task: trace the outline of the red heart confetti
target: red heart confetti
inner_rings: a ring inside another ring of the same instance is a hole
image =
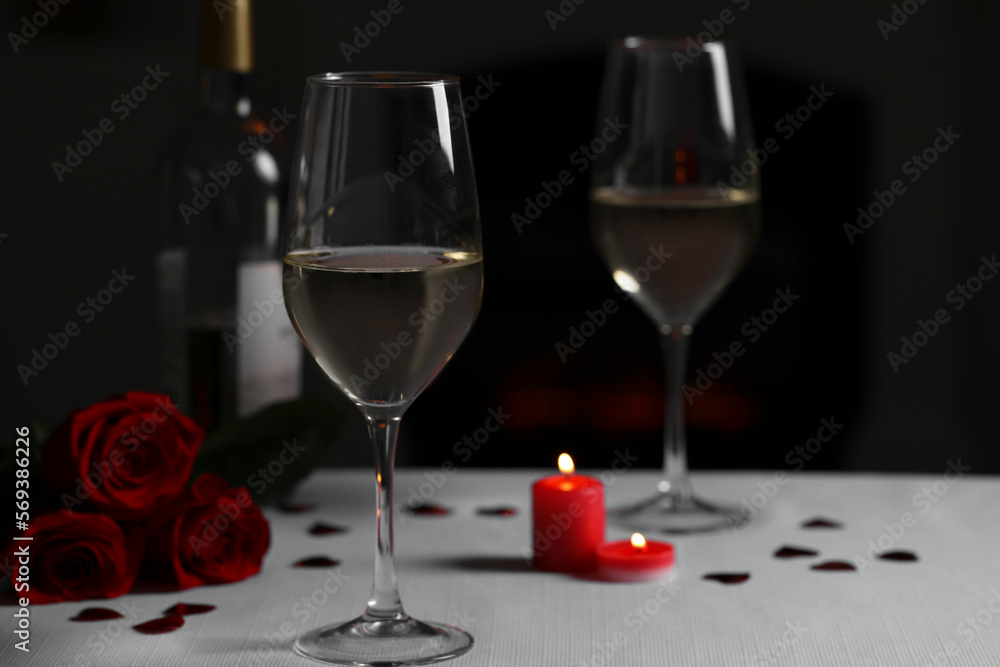
[[[309,530],[310,535],[321,536],[344,533],[347,529],[343,527],[329,524],[322,522],[316,522]]]
[[[340,561],[331,559],[324,556],[315,556],[297,561],[293,566],[297,568],[309,568],[332,567],[340,564]]]
[[[498,507],[486,508],[478,508],[477,513],[482,516],[511,517],[517,515],[517,509],[513,507],[499,506]]]
[[[818,517],[802,524],[802,528],[821,528],[838,529],[843,527],[841,523],[828,519]]]
[[[750,578],[750,573],[711,573],[703,576],[703,579],[717,581],[723,584],[731,585],[744,583],[746,581]]]
[[[904,562],[907,561],[917,561],[918,557],[915,553],[907,551],[890,551],[879,554],[878,558],[885,560],[898,561]]]
[[[275,507],[282,512],[291,514],[304,513],[312,511],[316,508],[316,504],[300,503],[278,502]]]
[[[201,604],[178,603],[164,612],[167,615],[174,615],[183,616],[207,613],[215,609],[215,605]]]
[[[182,616],[176,615],[169,615],[140,624],[132,627],[134,630],[143,634],[163,634],[175,631],[184,624],[184,620]]]
[[[452,511],[448,508],[439,505],[429,504],[421,504],[423,505],[410,506],[407,508],[410,513],[420,516],[445,516],[450,515]]]
[[[856,569],[854,565],[845,561],[825,561],[827,562],[817,564],[812,566],[811,569],[821,571],[852,571]]]
[[[123,618],[122,614],[114,610],[108,608],[92,607],[81,610],[76,616],[69,619],[70,621],[79,622],[89,622],[116,619],[117,618]]]
[[[798,547],[794,547],[785,545],[773,553],[774,558],[780,558],[785,559],[799,557],[809,557],[818,555],[818,551]]]

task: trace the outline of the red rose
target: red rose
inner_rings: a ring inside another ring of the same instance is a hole
[[[127,537],[116,522],[106,516],[60,510],[33,518],[25,535],[33,537],[33,541],[15,541],[6,549],[0,562],[11,566],[11,578],[16,597],[26,597],[34,604],[116,597],[129,591],[135,580],[142,554],[142,544],[140,531],[132,531]],[[26,564],[28,577],[20,581],[19,568]]]
[[[184,589],[209,584],[227,583],[242,580],[259,572],[263,558],[270,545],[270,532],[268,523],[246,489],[230,487],[217,475],[207,473],[200,476],[186,492],[169,507],[150,519],[146,530],[147,550],[146,562],[151,573]]]
[[[149,515],[159,506],[180,494],[188,480],[196,454],[204,437],[204,430],[178,411],[167,396],[141,392],[128,392],[74,412],[53,433],[43,450],[42,474],[49,487],[60,494],[63,505],[71,510],[80,505],[89,505],[98,511],[117,519],[138,519]]]

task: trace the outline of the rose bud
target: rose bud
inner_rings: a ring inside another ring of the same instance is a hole
[[[42,451],[42,474],[49,487],[60,495],[60,500],[66,509],[91,508],[117,519],[130,520],[143,518],[181,493],[190,476],[195,457],[204,437],[204,430],[178,411],[167,396],[141,392],[128,392],[74,412],[53,433]]]

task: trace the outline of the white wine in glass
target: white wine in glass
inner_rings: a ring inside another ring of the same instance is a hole
[[[430,383],[462,342],[477,314],[481,296],[482,266],[481,256],[467,252],[428,247],[371,248],[363,247],[318,253],[306,251],[287,254],[284,261],[302,287],[289,293],[288,308],[295,313],[295,325],[325,373],[355,402],[385,406],[406,404]]]
[[[591,196],[594,240],[619,286],[633,297],[647,315],[661,328],[692,323],[718,297],[741,267],[757,236],[759,224],[756,192],[735,189],[723,197],[715,189],[683,188],[653,192],[604,187],[596,189]],[[644,281],[634,273],[637,268],[645,266],[651,250],[660,248],[671,257]]]

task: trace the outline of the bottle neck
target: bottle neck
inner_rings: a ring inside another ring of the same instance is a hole
[[[251,111],[253,72],[237,72],[219,69],[206,69],[202,71],[200,99],[200,105],[203,109],[219,114],[226,114],[231,113],[241,117],[247,117]]]
[[[217,0],[201,0],[201,55],[202,77],[201,106],[215,113],[225,114],[233,113],[243,118],[250,113],[250,86],[254,67],[253,16],[251,0],[241,0],[237,2],[221,3]]]

